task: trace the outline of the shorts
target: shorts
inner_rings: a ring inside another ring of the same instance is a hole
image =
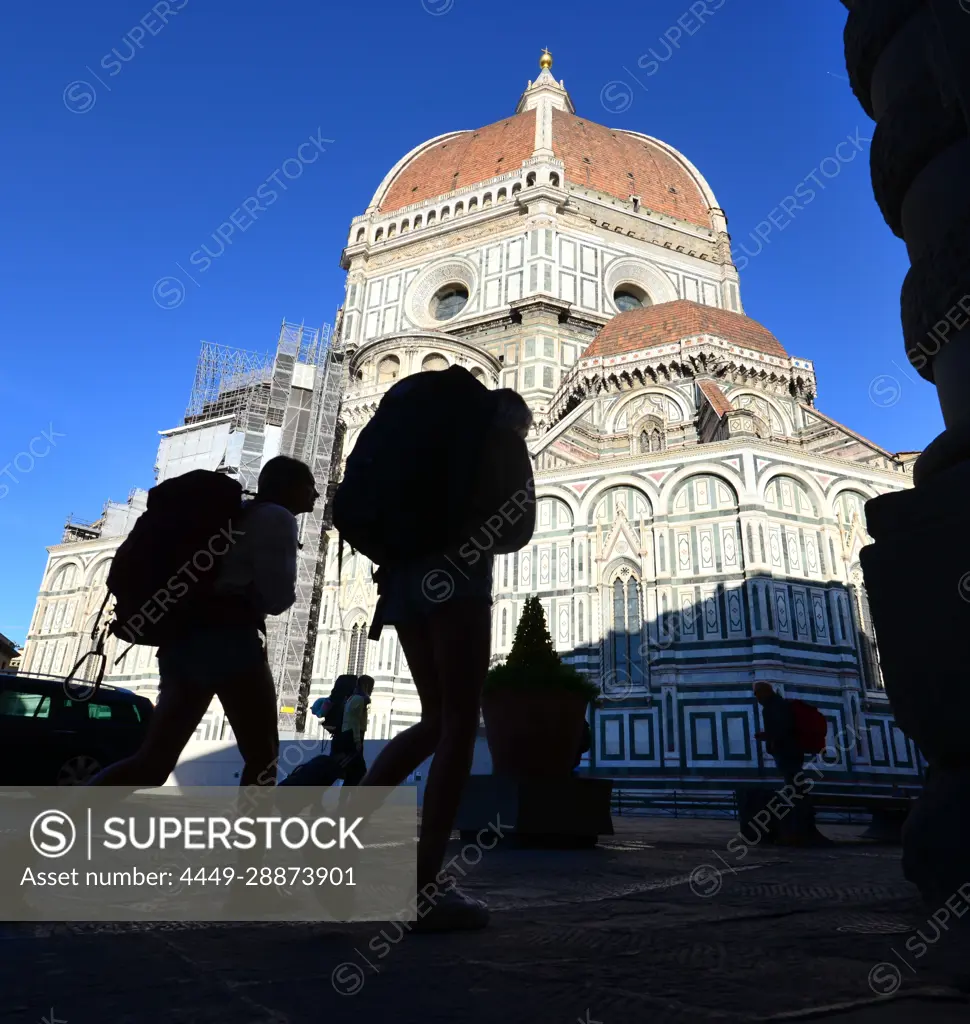
[[[185,683],[218,691],[224,684],[268,666],[264,638],[257,627],[250,625],[210,625],[191,628],[159,648],[157,656],[161,686],[171,682]]]
[[[381,568],[378,575],[378,587],[380,598],[375,618],[374,627],[412,622],[427,617],[447,602],[473,600],[491,604],[493,584],[493,559],[489,556],[482,557],[473,565],[438,554],[399,566]]]

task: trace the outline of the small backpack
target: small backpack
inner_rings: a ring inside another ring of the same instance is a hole
[[[327,702],[326,710],[323,720],[324,729],[333,736],[339,735],[342,729],[345,705],[354,692],[357,680],[355,676],[340,676],[336,681]]]
[[[796,738],[803,753],[814,755],[820,753],[825,749],[827,744],[828,724],[823,714],[815,707],[797,699],[790,700],[794,718]]]
[[[199,469],[162,482],[148,492],[147,505],[113,559],[107,580],[107,589],[116,599],[114,619],[107,630],[129,644],[158,646],[186,622],[206,621],[216,615],[218,605],[211,593],[225,555],[242,535],[242,485],[224,474]],[[228,598],[225,611],[230,613]]]
[[[342,540],[379,566],[444,551],[466,539],[460,533],[466,522],[485,439],[496,409],[494,394],[463,367],[453,366],[443,371],[425,371],[402,379],[384,395],[374,415],[360,433],[347,460],[344,476],[333,497],[333,522]]]

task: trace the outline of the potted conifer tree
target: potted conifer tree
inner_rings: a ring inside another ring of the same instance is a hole
[[[583,740],[587,706],[600,694],[598,688],[576,669],[563,663],[555,651],[539,599],[531,596],[526,602],[507,662],[491,669],[487,677],[483,697],[483,715],[494,774],[522,778],[544,778],[568,775],[572,772]]]

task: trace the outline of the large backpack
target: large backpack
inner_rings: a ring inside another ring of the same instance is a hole
[[[466,524],[484,443],[495,409],[494,394],[462,367],[453,366],[443,371],[425,371],[402,379],[385,394],[370,422],[363,428],[347,460],[344,476],[333,498],[333,522],[342,539],[379,566],[444,551],[463,540],[461,530]]]
[[[242,485],[228,476],[211,471],[195,470],[161,483],[149,491],[146,508],[115,555],[107,580],[107,589],[116,599],[114,619],[108,630],[130,644],[158,646],[186,623],[217,618],[220,603],[213,598],[212,588],[218,576],[223,558],[242,534]],[[230,614],[229,600],[223,612]]]
[[[803,753],[815,755],[822,752],[827,746],[828,723],[823,714],[815,707],[797,699],[792,699],[790,702],[794,719],[795,735]]]

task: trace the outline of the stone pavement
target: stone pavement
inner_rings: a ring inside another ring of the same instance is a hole
[[[740,857],[735,824],[723,820],[618,819],[616,834],[594,850],[569,852],[492,850],[469,872],[468,888],[490,900],[493,926],[477,934],[402,936],[392,925],[0,925],[0,998],[4,1024],[308,1024],[312,1022],[467,1022],[471,1024],[609,1024],[829,1020],[858,1024],[970,1022],[970,1004],[957,989],[965,954],[955,933],[927,924],[928,914],[901,875],[898,848],[873,846],[851,840],[860,831],[834,825],[825,829],[840,845],[814,850],[755,847]],[[918,927],[927,943],[911,938]]]

